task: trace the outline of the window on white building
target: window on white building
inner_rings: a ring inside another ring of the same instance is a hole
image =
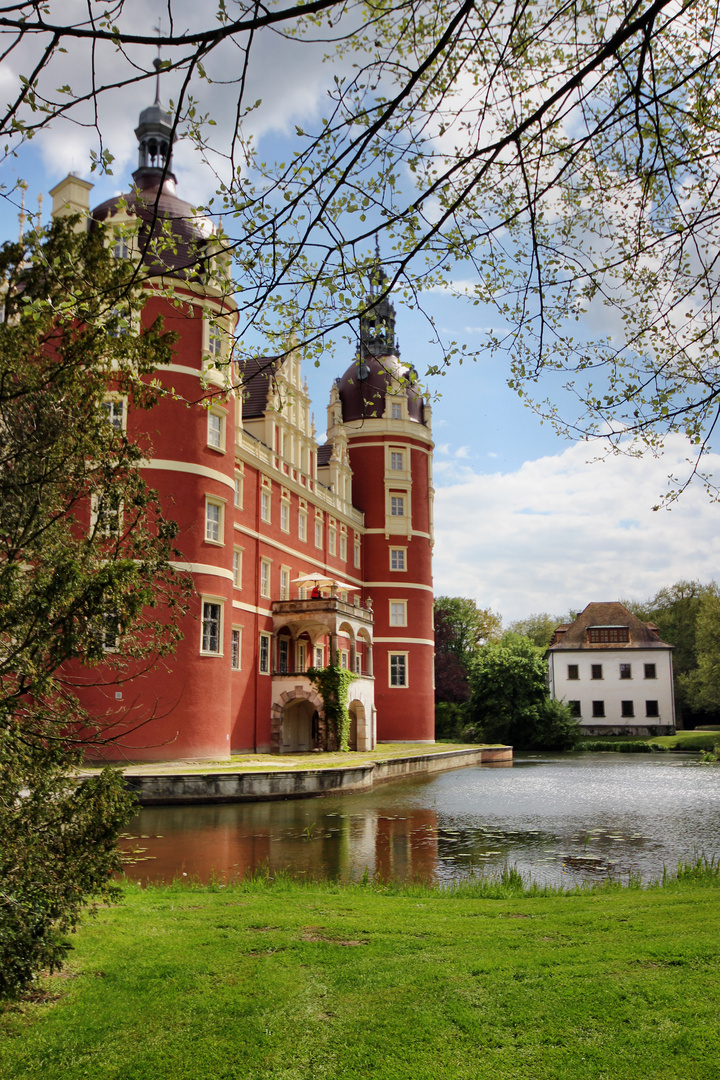
[[[646,717],[653,718],[657,718],[659,715],[659,706],[657,700],[646,700],[645,704],[646,708]]]
[[[622,700],[621,703],[621,716],[624,718],[630,718],[634,717],[634,704],[632,700]]]
[[[567,677],[569,681],[579,680],[579,665],[575,664],[568,664],[567,671]]]
[[[596,718],[605,717],[605,705],[604,700],[594,700],[592,703],[592,716]]]
[[[602,664],[591,664],[591,680],[603,680],[603,671]]]
[[[656,679],[656,664],[652,663],[645,663],[644,666],[644,679]]]
[[[619,666],[619,675],[621,680],[628,680],[632,678],[632,671],[631,664],[627,663],[621,663]]]

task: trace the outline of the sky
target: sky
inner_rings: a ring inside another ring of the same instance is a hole
[[[716,540],[720,511],[697,482],[669,509],[653,510],[665,490],[668,476],[688,475],[688,449],[679,436],[670,438],[662,457],[603,456],[603,446],[560,438],[507,387],[507,370],[501,359],[484,352],[478,361],[455,362],[443,377],[429,378],[427,388],[436,398],[433,409],[436,548],[434,566],[436,594],[467,596],[500,614],[506,623],[544,610],[560,617],[595,600],[645,599],[679,579],[720,579]],[[145,83],[115,94],[102,108],[101,121],[107,143],[115,156],[113,177],[91,176],[89,152],[95,144],[93,130],[60,122],[22,148],[1,166],[0,181],[8,191],[19,177],[28,182],[27,207],[35,212],[38,194],[45,193],[44,216],[50,211],[49,190],[71,170],[95,182],[91,205],[127,189],[136,160],[135,127],[139,110],[152,101],[153,87]],[[261,153],[269,159],[286,154],[294,126],[317,118],[325,92],[323,64],[308,62],[307,55],[268,38],[252,74],[253,92],[263,102],[251,120]],[[487,337],[493,316],[485,309],[436,291],[425,295],[424,304],[447,339],[465,341],[472,350]],[[400,309],[397,327],[402,360],[412,363],[422,376],[427,365],[440,360],[423,316]],[[175,159],[179,195],[195,205],[209,200],[217,182],[211,170],[181,141]],[[320,368],[305,364],[319,432],[323,429],[330,384],[353,361],[348,346],[340,344],[323,358]],[[19,228],[15,200],[0,199],[1,236],[14,239]],[[148,0],[136,0],[132,9],[138,26],[153,27],[164,7]],[[206,90],[211,100],[197,102],[214,114],[222,130],[226,107],[219,87]],[[7,93],[16,72],[7,62],[0,71],[0,87]],[[70,72],[82,65],[82,56],[71,53],[63,60]],[[715,455],[710,462],[720,476],[720,461]],[[224,63],[237,63],[229,51]],[[554,394],[549,383],[540,391]]]

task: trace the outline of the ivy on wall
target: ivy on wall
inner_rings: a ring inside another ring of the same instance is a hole
[[[328,724],[332,726],[341,751],[349,751],[350,717],[348,707],[348,690],[355,677],[352,672],[335,664],[331,664],[324,668],[310,667],[305,674],[315,686],[323,700],[325,717]]]

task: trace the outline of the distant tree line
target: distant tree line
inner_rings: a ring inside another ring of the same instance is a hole
[[[436,737],[469,741],[505,741],[523,749],[566,750],[577,744],[580,730],[563,703],[550,701],[547,683],[547,663],[544,656],[556,626],[574,620],[576,611],[557,616],[544,611],[510,623],[505,630],[500,616],[469,598],[438,596],[435,603],[436,665],[435,669]],[[680,581],[642,602],[624,600],[624,605],[638,617],[657,626],[660,638],[673,646],[677,726],[689,729],[720,721],[720,587],[714,582]]]

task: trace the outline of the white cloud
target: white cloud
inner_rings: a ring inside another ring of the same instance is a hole
[[[592,449],[579,443],[556,455],[525,462],[516,472],[481,474],[462,464],[440,471],[436,500],[435,593],[475,597],[481,607],[492,607],[507,621],[541,611],[560,614],[596,601],[649,597],[660,587],[685,577],[707,581],[720,575],[717,540],[720,506],[710,501],[700,484],[692,485],[672,510],[652,511],[671,474],[682,476],[688,473],[686,442],[679,435],[669,439],[662,459],[617,457],[592,462]],[[712,455],[705,464],[720,473],[720,455]]]

